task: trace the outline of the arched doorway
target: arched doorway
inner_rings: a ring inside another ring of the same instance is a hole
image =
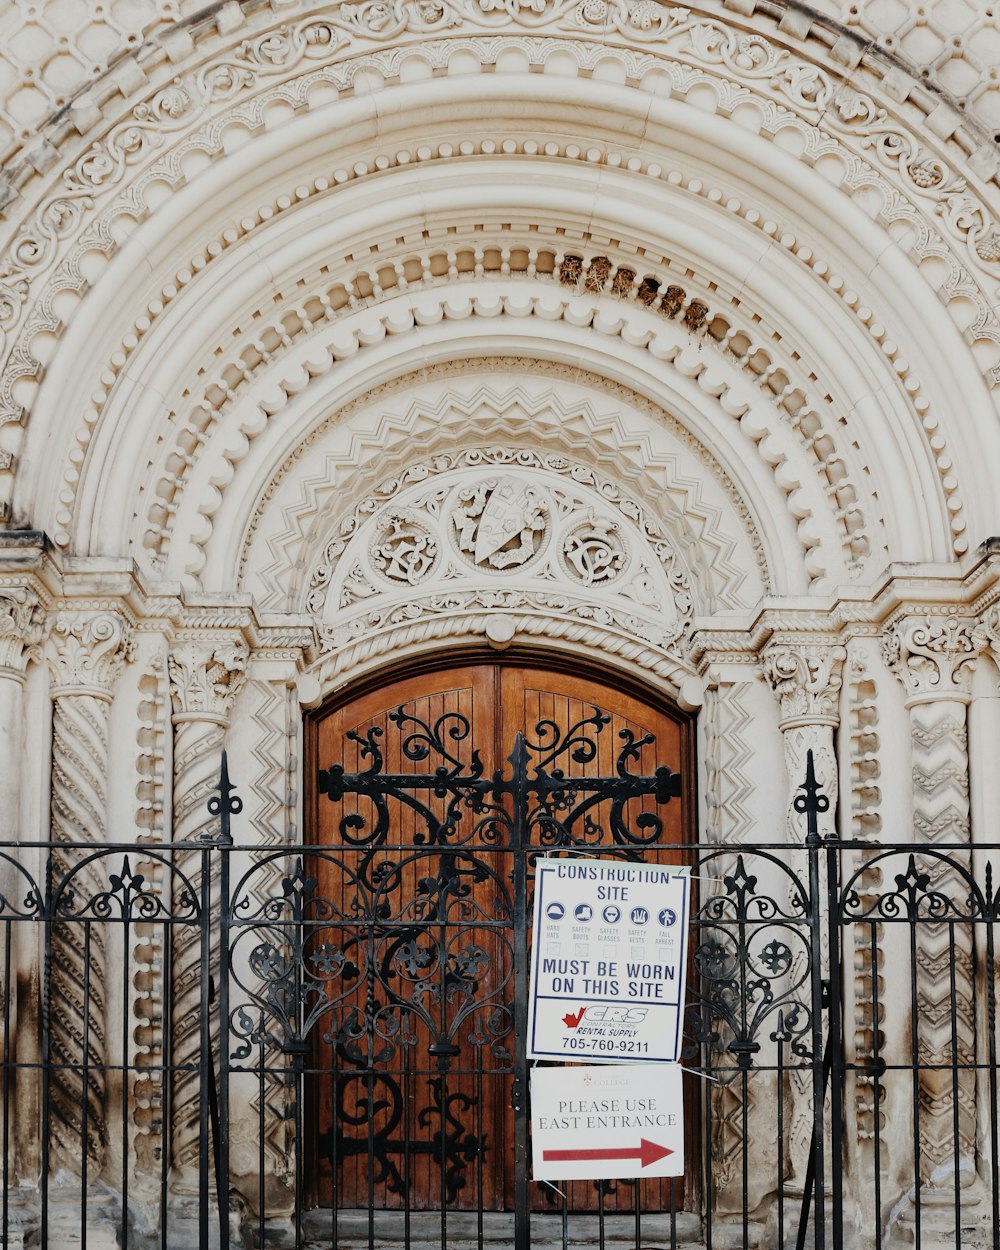
[[[623,679],[571,665],[505,656],[410,670],[325,705],[309,718],[309,839],[317,848],[312,872],[331,910],[316,935],[340,952],[338,1007],[314,1041],[309,1118],[315,1200],[338,1208],[509,1210],[519,1201],[545,1206],[545,1195],[527,1182],[526,1125],[516,1084],[524,1063],[516,1006],[525,995],[533,863],[537,854],[617,855],[657,863],[683,863],[693,824],[693,722],[671,705]],[[666,1181],[642,1181],[639,1200],[645,1209],[661,1210],[680,1199]],[[636,1186],[620,1184],[600,1198],[608,1211],[635,1209]],[[589,1210],[598,1199],[593,1186],[579,1181],[567,1188],[573,1209]],[[636,791],[631,778],[653,778],[659,768],[670,785]]]

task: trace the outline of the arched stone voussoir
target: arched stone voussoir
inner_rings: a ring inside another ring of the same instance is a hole
[[[439,502],[441,483],[463,471],[468,478],[525,469],[550,477],[549,486],[568,498],[579,486],[585,496],[573,511],[584,517],[609,506],[617,528],[633,526],[655,546],[666,541],[673,550],[669,574],[688,601],[676,610],[685,620],[694,610],[753,605],[767,587],[762,544],[733,484],[721,474],[703,447],[658,407],[629,390],[572,365],[547,364],[534,358],[501,357],[441,364],[381,385],[338,411],[284,461],[263,494],[246,529],[239,562],[240,586],[265,607],[306,611],[333,621],[338,607],[329,598],[331,545],[351,538],[367,519],[413,488]],[[440,503],[420,502],[434,517]],[[214,576],[232,575],[223,567]]]
[[[823,591],[846,576],[831,500],[793,431],[768,399],[713,349],[693,346],[685,329],[637,308],[600,296],[562,296],[550,286],[523,282],[491,286],[487,299],[473,284],[405,297],[363,310],[330,328],[327,339],[302,346],[303,360],[284,359],[284,386],[265,379],[205,446],[174,512],[165,575],[196,580],[206,589],[232,577],[237,538],[247,530],[259,499],[267,496],[286,459],[311,440],[312,431],[337,422],[340,408],[382,384],[415,370],[502,353],[604,378],[653,404],[706,455],[712,475],[729,480],[735,506],[745,509],[761,539],[766,583],[787,592]]]
[[[691,223],[703,222],[701,251],[716,267],[719,286],[758,292],[761,307],[790,325],[803,320],[804,309],[814,309],[813,328],[799,338],[811,338],[824,354],[842,342],[849,344],[842,356],[848,362],[865,335],[876,339],[867,348],[867,377],[846,400],[845,409],[858,412],[861,427],[869,428],[873,408],[891,410],[896,404],[893,394],[905,380],[905,394],[912,396],[921,387],[912,376],[912,364],[886,332],[885,323],[905,342],[909,336],[911,357],[931,363],[932,386],[940,397],[950,396],[945,420],[925,398],[921,400],[925,433],[919,416],[909,416],[909,426],[894,426],[879,453],[892,462],[894,447],[904,447],[908,476],[918,475],[911,498],[933,500],[942,490],[947,496],[948,512],[944,538],[931,539],[922,505],[910,508],[897,530],[901,536],[923,535],[919,552],[894,551],[905,558],[941,558],[967,544],[962,483],[972,481],[974,499],[984,497],[975,487],[994,454],[992,447],[978,457],[965,452],[976,441],[943,434],[954,422],[983,429],[982,410],[990,402],[975,371],[961,366],[967,351],[952,323],[937,325],[941,317],[940,303],[906,257],[894,255],[894,247],[883,229],[845,197],[831,196],[829,182],[773,143],[722,117],[706,117],[683,101],[654,99],[637,89],[611,84],[576,80],[556,83],[560,93],[574,92],[574,124],[599,137],[593,151],[556,142],[557,153],[551,158],[539,147],[529,160],[546,162],[546,170],[562,161],[586,198],[596,202],[598,192],[605,188],[620,206],[613,214],[592,210],[588,223],[603,230],[622,232],[635,224],[622,220],[632,203],[647,197],[655,214],[657,197],[673,193],[675,205],[688,204]],[[120,257],[136,272],[139,286],[130,296],[128,284],[105,280],[114,270],[121,276],[119,261],[113,261],[83,304],[95,315],[76,319],[46,377],[34,408],[41,428],[33,427],[24,459],[23,494],[19,485],[20,510],[28,509],[43,514],[46,527],[69,540],[72,511],[61,502],[62,494],[73,496],[81,455],[74,447],[87,448],[95,444],[94,427],[85,415],[81,424],[78,403],[67,406],[65,390],[71,384],[77,397],[81,390],[80,367],[93,370],[100,361],[104,372],[124,370],[123,397],[132,389],[130,401],[140,405],[144,395],[155,403],[164,392],[140,365],[127,363],[139,340],[149,337],[148,330],[135,331],[135,325],[150,320],[146,311],[133,311],[156,285],[161,260],[177,254],[179,223],[196,221],[209,203],[218,217],[220,237],[226,233],[221,221],[232,223],[234,214],[253,201],[254,191],[274,197],[275,167],[269,156],[294,150],[301,165],[282,167],[286,184],[293,187],[298,176],[312,175],[310,182],[302,182],[311,200],[316,187],[315,168],[323,140],[319,123],[327,124],[326,142],[341,132],[328,124],[334,118],[331,109],[357,105],[371,119],[371,99],[378,99],[376,137],[365,132],[366,158],[351,165],[352,151],[344,154],[345,186],[359,184],[371,173],[386,173],[386,177],[370,178],[370,203],[393,199],[385,190],[399,174],[391,144],[411,135],[410,146],[417,140],[404,127],[414,121],[404,107],[408,91],[417,90],[417,84],[389,87],[362,102],[345,100],[288,123],[271,133],[254,134],[248,143],[208,170],[172,199],[170,214],[154,213],[130,238],[131,255]],[[486,95],[475,93],[458,78],[421,83],[420,88],[439,92],[424,122],[430,127],[427,161],[421,167],[425,173],[433,164],[459,159],[458,179],[467,178],[476,165],[461,161],[462,135],[474,134],[473,145],[482,154],[482,127],[489,122],[494,155],[502,154],[502,112],[497,115],[490,78]],[[236,238],[231,246],[244,249],[273,283],[287,279],[312,260],[310,243],[298,243],[310,232],[296,229],[295,196],[284,195],[285,205],[255,207],[249,242]],[[163,288],[176,294],[165,302],[156,295],[176,320],[192,310],[189,301],[198,294],[199,315],[220,302],[224,308],[229,283],[218,281],[217,259],[229,247],[219,247],[213,256],[211,244],[189,269],[181,290],[171,278]],[[552,83],[543,75],[510,74],[503,86],[525,96],[505,105],[508,115],[519,111],[518,132],[523,150],[523,129],[536,115],[540,125],[552,103]],[[643,118],[642,157],[636,170],[628,169],[629,150],[613,152],[601,128],[611,99],[616,109]],[[62,446],[71,448],[71,465],[49,493],[40,479],[41,470],[51,468],[50,450]],[[476,188],[483,204],[520,180],[508,171]],[[282,237],[305,250],[298,261],[288,254],[280,266],[268,240]],[[131,308],[131,324],[113,348],[109,337],[99,345],[94,336],[111,334],[109,327],[122,326],[120,308]],[[664,201],[659,201],[660,230],[666,220],[672,229],[682,229],[684,211],[664,216]],[[726,248],[720,247],[721,235],[703,225],[716,219],[730,222]],[[332,182],[327,171],[320,197],[340,195],[335,170]],[[293,127],[307,127],[312,140],[301,145],[290,143]],[[834,240],[834,261],[818,260],[819,250],[827,240]],[[426,191],[417,196],[424,222],[430,218]],[[695,246],[695,229],[690,229],[678,251]],[[899,308],[911,309],[904,326],[894,323]],[[742,259],[742,267],[725,262],[726,253]],[[858,323],[853,334],[842,333],[853,317]],[[614,180],[622,179],[622,193],[611,194]],[[231,185],[238,199],[227,199],[223,186]],[[894,496],[898,475],[882,472],[881,479],[892,478]],[[385,154],[386,170],[379,170],[377,152]],[[340,218],[326,208],[327,225]],[[443,132],[450,134],[451,143],[436,142]],[[944,448],[927,446],[929,434]],[[791,198],[786,191],[794,181],[796,194]],[[507,210],[513,215],[518,205],[508,202]],[[794,307],[783,302],[794,292]],[[705,181],[705,177],[719,178],[717,186]],[[142,429],[146,423],[138,419],[132,428]],[[785,224],[795,225],[796,230],[782,232]],[[837,274],[836,264],[842,263],[844,276]],[[851,284],[855,278],[865,300]],[[441,181],[442,191],[448,191],[447,179]],[[664,165],[650,158],[663,156]],[[530,154],[520,149],[519,160]],[[206,326],[205,342],[212,340]],[[209,221],[203,223],[210,236]],[[879,367],[873,362],[883,355]],[[653,124],[660,117],[664,125]]]

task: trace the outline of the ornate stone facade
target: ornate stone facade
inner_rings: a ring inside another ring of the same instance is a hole
[[[698,714],[697,786],[706,841],[802,843],[795,803],[810,750],[828,803],[819,834],[957,844],[973,863],[991,793],[988,752],[969,725],[990,724],[1000,641],[1000,319],[998,17],[955,0],[923,4],[706,0],[679,8],[646,0],[425,0],[390,3],[108,3],[93,9],[58,0],[0,13],[0,510],[0,820],[7,841],[52,839],[57,874],[90,871],[72,846],[139,836],[150,894],[181,907],[187,867],[217,830],[208,809],[224,744],[252,804],[243,833],[268,846],[303,834],[303,710],[385,669],[449,653],[583,656]],[[55,933],[53,1053],[66,1065],[52,1092],[52,1134],[69,1175],[82,1134],[92,1183],[110,1178],[109,1114],[132,1127],[136,1190],[165,1151],[181,1198],[197,1161],[198,931],[131,933],[144,972],[128,990],[135,1020],[111,1020],[103,994],[116,975],[104,926],[93,923],[88,946]],[[922,1180],[957,1161],[975,1187],[990,1171],[975,1087],[923,1075]],[[774,1109],[728,1088],[714,1092],[720,1207],[734,1212],[745,1196],[766,1241],[770,1191],[736,1166],[741,1123],[766,1124]],[[976,952],[936,935],[922,952],[920,1057],[933,1068],[948,1053],[949,956],[967,964]],[[267,1166],[280,1189],[295,1139],[280,1071],[267,1090]],[[115,1088],[106,1074],[150,1055],[170,1058],[176,1080]],[[885,1174],[886,1209],[858,1219],[903,1225],[913,1175],[895,1163]],[[853,952],[862,999],[895,977],[892,951]],[[892,1131],[864,1074],[858,1138],[888,1150]],[[163,1036],[157,978],[169,963],[183,1022]],[[970,986],[957,982],[956,1046],[975,1059]],[[848,1024],[857,1050],[885,1037],[886,1004]],[[14,1171],[34,1177],[38,1141],[21,1128]],[[13,959],[23,985],[37,978],[38,953],[23,942]],[[783,1104],[804,1154],[803,1088]],[[83,1023],[83,964],[93,985]]]

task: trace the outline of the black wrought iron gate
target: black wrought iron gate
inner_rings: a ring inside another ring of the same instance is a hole
[[[472,1248],[551,1245],[827,1247],[999,1249],[997,948],[1000,846],[820,841],[814,819],[824,800],[810,774],[801,790],[802,841],[686,847],[699,895],[692,922],[685,1065],[700,1123],[679,1184],[650,1192],[648,1183],[561,1187],[546,1210],[528,1170],[525,1034],[528,923],[536,856],[584,854],[646,860],[670,855],[658,823],[680,784],[669,767],[640,771],[644,743],[624,734],[610,774],[587,777],[606,724],[599,712],[562,732],[550,725],[516,741],[505,766],[488,776],[473,752],[464,764],[454,749],[468,726],[415,721],[403,708],[391,720],[399,751],[371,732],[356,741],[363,767],[324,769],[324,801],[337,807],[339,842],[322,846],[234,844],[229,824],[240,808],[224,769],[215,805],[221,832],[213,845],[17,845],[0,850],[2,1244],[55,1244],[83,1228],[132,1248],[207,1246]],[[488,1172],[511,1163],[510,1214],[487,1212]],[[484,1092],[490,1079],[501,1086],[508,1110],[485,1131]],[[316,1166],[330,1169],[329,1205],[317,1204]],[[419,1211],[413,1195],[434,1177],[434,1211]],[[79,986],[67,1003],[53,986]]]

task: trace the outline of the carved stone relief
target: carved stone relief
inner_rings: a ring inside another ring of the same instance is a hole
[[[325,619],[325,645],[335,647],[382,623],[474,607],[572,612],[578,607],[599,605],[608,620],[664,648],[680,639],[693,606],[687,575],[673,545],[638,504],[624,496],[611,503],[591,488],[592,473],[555,456],[493,448],[459,457],[443,457],[408,469],[411,486],[400,485],[364,500],[336,525],[336,536],[324,545],[322,561],[313,568],[307,606]],[[379,507],[389,493],[393,501]]]

